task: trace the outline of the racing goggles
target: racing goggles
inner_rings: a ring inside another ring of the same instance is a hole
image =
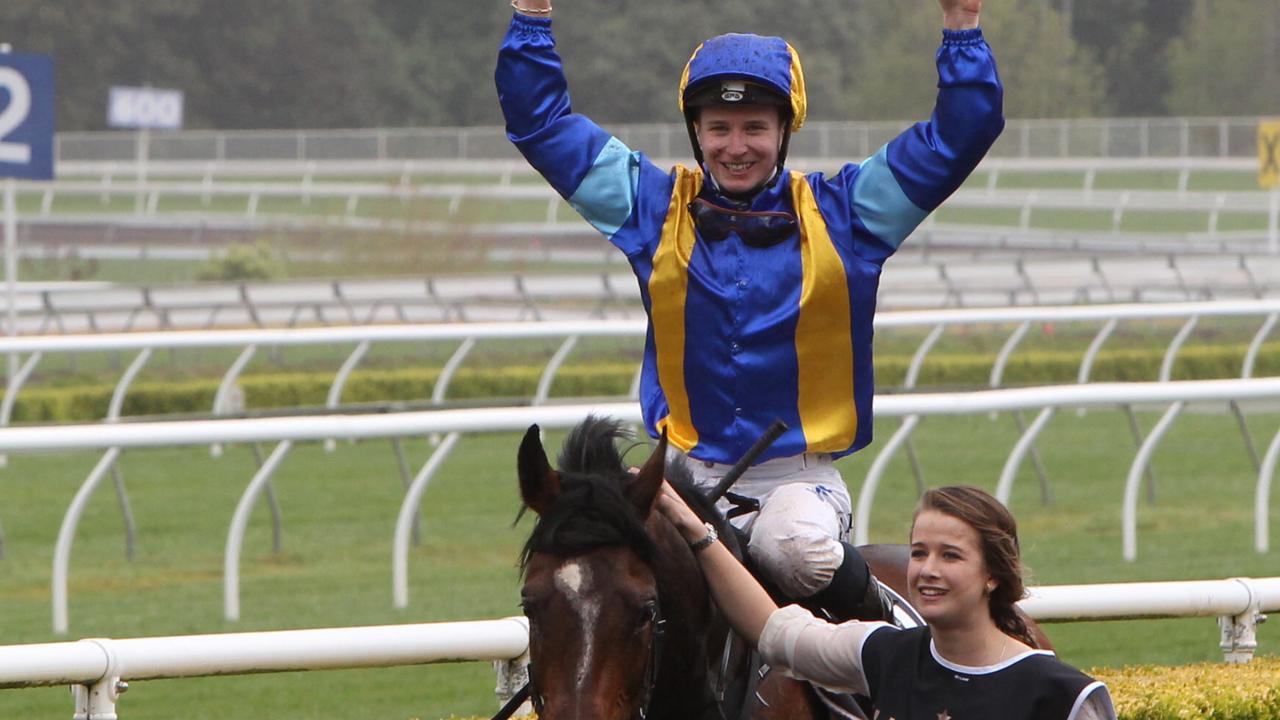
[[[755,247],[768,247],[785,240],[797,231],[797,219],[792,213],[779,211],[743,211],[722,207],[702,198],[696,198],[687,206],[701,238],[711,241],[721,241],[734,232],[745,244]]]

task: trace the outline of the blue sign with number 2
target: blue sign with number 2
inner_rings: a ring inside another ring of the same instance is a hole
[[[51,56],[35,54],[0,53],[0,177],[14,177],[30,179],[53,179],[54,94],[54,81],[53,62]]]

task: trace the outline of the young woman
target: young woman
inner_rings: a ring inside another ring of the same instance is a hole
[[[1013,606],[1024,594],[1015,520],[1005,507],[982,489],[955,486],[929,490],[922,496],[914,516],[908,572],[908,598],[925,619],[928,627],[904,630],[882,623],[849,622],[833,626],[795,605],[781,609],[670,488],[665,485],[658,506],[696,550],[716,600],[737,631],[756,646],[770,666],[837,691],[869,696],[880,720],[967,720],[971,718],[1021,720],[1108,720],[1116,718],[1106,687],[1035,646]]]

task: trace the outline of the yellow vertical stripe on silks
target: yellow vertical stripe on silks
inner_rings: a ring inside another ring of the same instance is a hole
[[[842,260],[833,244],[811,188],[803,174],[793,171],[790,177],[792,198],[800,226],[800,247],[802,267],[802,285],[795,343],[798,363],[798,409],[808,452],[835,452],[844,450],[851,446],[857,431],[857,417],[854,392],[851,316],[847,274]]]
[[[653,258],[648,287],[651,305],[650,317],[653,329],[659,383],[666,397],[669,414],[656,423],[660,433],[665,427],[669,443],[687,452],[698,443],[698,433],[693,424],[684,373],[686,338],[685,319],[689,264],[696,237],[688,204],[699,194],[703,179],[701,171],[677,166],[675,184],[659,244]]]

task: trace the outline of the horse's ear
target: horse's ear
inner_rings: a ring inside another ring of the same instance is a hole
[[[533,424],[528,429],[519,448],[517,466],[520,489],[523,503],[540,515],[544,513],[561,491],[561,484],[559,474],[550,465],[541,441],[539,425]]]
[[[627,486],[626,493],[641,517],[646,519],[653,509],[664,479],[666,454],[668,442],[665,427],[657,446],[631,483]]]

